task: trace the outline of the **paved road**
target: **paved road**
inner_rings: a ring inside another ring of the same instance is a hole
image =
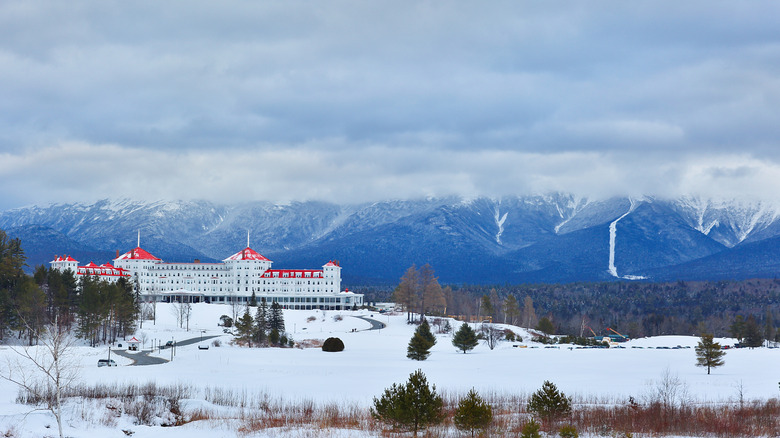
[[[378,330],[386,327],[386,324],[368,317],[360,316],[352,316],[354,317],[365,321],[370,323],[371,324],[371,328],[365,330]]]
[[[131,359],[133,362],[131,366],[157,365],[169,362],[169,360],[153,356],[149,356],[150,350],[145,350],[132,354],[123,349],[121,350],[112,350],[113,353],[119,356]],[[219,337],[219,335],[215,335],[211,336],[206,336],[177,341],[175,346],[180,347],[194,344],[214,338]],[[162,347],[160,348],[164,349],[167,347]]]

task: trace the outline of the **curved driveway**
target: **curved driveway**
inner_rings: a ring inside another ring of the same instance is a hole
[[[378,330],[386,327],[386,324],[376,320],[367,317],[361,316],[354,316],[352,317],[357,318],[365,321],[370,323],[371,324],[371,328],[365,330]]]
[[[133,360],[132,366],[158,365],[169,362],[169,360],[149,355],[152,351],[150,350],[139,351],[138,353],[131,354],[124,350],[112,350],[112,352],[119,356]],[[185,346],[194,344],[214,338],[219,337],[219,335],[212,336],[207,336],[188,339],[176,342],[177,347]],[[161,349],[165,349],[167,347],[161,347]]]

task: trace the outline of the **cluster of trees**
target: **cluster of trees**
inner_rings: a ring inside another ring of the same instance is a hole
[[[374,397],[370,415],[383,422],[392,425],[395,429],[412,431],[415,438],[419,431],[442,422],[446,417],[443,398],[436,391],[435,385],[430,386],[425,375],[420,369],[411,374],[406,384],[394,384],[379,397]],[[539,419],[550,431],[562,419],[572,413],[572,399],[561,393],[553,383],[545,381],[542,387],[530,396],[526,405],[526,410]],[[458,430],[469,432],[474,436],[478,432],[485,432],[493,423],[493,408],[472,388],[465,397],[461,397],[453,413],[453,422]],[[539,436],[540,425],[533,419],[523,427],[523,436]],[[565,426],[560,430],[561,436],[577,436],[576,430],[570,426]]]
[[[402,305],[407,312],[407,318],[411,323],[413,312],[422,315],[429,312],[433,314],[442,315],[447,314],[447,302],[446,295],[452,293],[449,287],[443,289],[438,282],[438,278],[434,274],[434,269],[428,264],[426,264],[418,270],[414,265],[407,269],[400,281],[393,294],[393,298],[395,303]]]
[[[601,334],[610,327],[632,338],[668,334],[688,334],[700,332],[700,325],[716,336],[734,335],[731,325],[739,315],[747,323],[752,316],[759,328],[762,339],[780,341],[780,337],[775,323],[780,315],[780,279],[758,279],[739,281],[670,282],[662,283],[620,281],[596,283],[501,285],[459,285],[441,286],[428,264],[418,270],[415,266],[409,267],[390,297],[375,288],[361,292],[368,294],[366,299],[379,301],[391,298],[410,312],[456,316],[464,320],[490,320],[534,329],[544,317],[553,326],[552,333],[582,336],[586,326]]]
[[[291,345],[293,341],[286,334],[282,307],[275,301],[269,306],[264,297],[256,306],[247,305],[244,312],[233,324],[235,328],[236,335],[238,342],[250,346],[287,346]],[[256,307],[254,318],[250,311],[252,307]],[[230,318],[222,317],[223,321]]]
[[[83,276],[78,281],[72,271],[62,272],[41,266],[36,267],[33,277],[26,275],[23,270],[26,259],[19,239],[9,239],[5,232],[0,229],[0,341],[11,334],[31,345],[36,343],[46,325],[54,320],[69,330],[75,326],[79,336],[90,341],[92,345],[104,342],[111,342],[132,332],[139,315],[137,289],[132,281],[124,279],[111,283],[96,277]]]

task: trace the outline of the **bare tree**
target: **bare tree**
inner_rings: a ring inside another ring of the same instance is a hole
[[[190,303],[185,303],[181,305],[182,311],[182,317],[185,322],[186,320],[186,330],[189,331],[189,324],[192,312],[192,307]]]
[[[177,325],[181,328],[183,327],[183,321],[182,304],[177,302],[173,302],[173,305],[171,309],[171,313],[175,316]]]
[[[495,325],[491,323],[482,323],[482,334],[488,347],[489,347],[492,351],[504,335],[504,331],[495,327]]]
[[[70,331],[63,325],[59,325],[55,315],[55,320],[43,328],[37,346],[17,348],[11,348],[18,356],[15,360],[7,359],[7,368],[0,377],[17,385],[24,391],[30,400],[45,401],[48,409],[55,417],[58,427],[59,437],[63,437],[61,404],[63,396],[75,382],[78,376],[76,359],[72,352],[76,339]]]

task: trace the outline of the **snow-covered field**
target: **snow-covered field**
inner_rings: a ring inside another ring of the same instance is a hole
[[[421,368],[438,390],[450,393],[464,393],[472,387],[483,393],[526,395],[540,387],[544,380],[551,380],[563,391],[581,401],[639,399],[649,394],[665,374],[675,376],[684,382],[689,396],[696,401],[734,401],[740,394],[748,399],[777,397],[780,378],[780,349],[728,350],[724,365],[707,375],[706,370],[695,366],[694,346],[699,338],[683,336],[667,336],[632,340],[619,349],[545,348],[530,342],[530,336],[521,328],[511,328],[523,337],[524,342],[501,342],[492,352],[484,343],[465,355],[452,347],[450,335],[437,334],[438,341],[427,361],[419,362],[406,359],[406,348],[415,326],[406,325],[406,315],[383,315],[366,311],[285,311],[286,329],[296,341],[340,336],[346,347],[342,353],[326,353],[318,349],[243,348],[230,345],[230,339],[217,324],[221,315],[233,313],[228,305],[194,304],[189,332],[178,328],[170,305],[158,305],[156,324],[146,321],[135,337],[146,339],[145,349],[154,343],[219,335],[222,346],[200,351],[197,344],[178,347],[173,361],[161,365],[129,366],[130,360],[111,354],[120,366],[97,368],[97,359],[107,357],[107,348],[78,347],[75,352],[81,367],[78,380],[86,384],[119,384],[154,382],[159,385],[184,384],[200,389],[221,388],[293,401],[312,400],[317,403],[355,404],[366,407],[391,384],[405,382],[411,372]],[[94,408],[89,402],[69,402],[65,415],[66,435],[74,437],[125,437],[121,429],[132,430],[140,436],[232,436],[234,425],[197,422],[176,428],[137,426],[126,416],[106,425],[84,412]],[[9,382],[0,379],[0,436],[10,431],[14,437],[56,436],[56,424],[52,415],[45,411],[30,412],[30,407],[16,404],[17,387]],[[8,361],[18,360],[10,347],[0,347],[0,363],[4,372]],[[365,316],[387,324],[383,330],[368,330],[371,324],[354,316]],[[359,432],[344,432],[346,437],[367,436]],[[170,350],[162,350],[158,357],[170,359]],[[679,346],[691,348],[660,349],[654,348]],[[720,343],[729,344],[734,340],[720,339]]]

